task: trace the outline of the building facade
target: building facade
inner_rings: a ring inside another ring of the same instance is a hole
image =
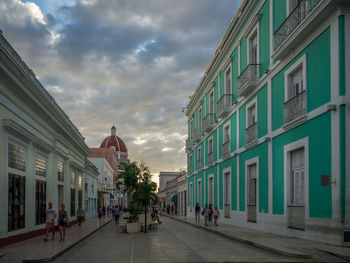
[[[42,233],[45,226],[46,209],[49,201],[53,202],[53,207],[57,210],[64,203],[68,212],[70,221],[74,221],[76,217],[76,212],[79,203],[83,205],[84,196],[83,188],[86,156],[90,153],[84,138],[71,121],[37,79],[31,69],[24,63],[20,57],[7,41],[4,36],[0,33],[0,185],[1,189],[0,208],[0,245],[6,244]]]
[[[348,1],[313,0],[259,0],[250,1],[244,0],[231,22],[190,101],[187,113],[188,119],[188,138],[186,142],[186,149],[188,156],[188,215],[193,216],[194,203],[211,203],[220,209],[223,222],[256,229],[340,245],[350,245],[350,154],[349,136],[350,132],[350,11]]]
[[[97,216],[97,212],[98,206],[97,208],[98,196],[98,183],[99,173],[97,167],[93,165],[93,163],[87,159],[86,162],[86,170],[84,176],[84,187],[85,195],[84,193],[85,201],[85,208],[86,218],[89,219],[95,218]]]
[[[167,204],[169,204],[168,200],[167,202],[167,197],[168,185],[167,183],[172,180],[177,180],[175,179],[183,173],[179,172],[168,172],[164,171],[166,172],[160,172],[159,174],[159,178],[158,197],[160,207],[165,208]]]

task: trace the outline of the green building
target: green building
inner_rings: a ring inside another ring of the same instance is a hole
[[[95,178],[95,182],[89,183],[97,188],[97,180],[98,172],[86,167],[86,158],[90,151],[82,135],[55,101],[37,79],[31,69],[27,66],[0,32],[0,188],[0,246],[26,238],[43,233],[46,219],[46,209],[50,200],[57,212],[61,204],[65,204],[69,217],[69,221],[75,221],[78,204],[81,204],[86,209],[84,200],[93,197],[85,195],[87,184],[91,181],[85,181],[84,176]],[[95,201],[97,197],[97,191],[95,191]],[[92,207],[96,208],[96,200]]]
[[[186,142],[186,150],[188,157],[188,216],[194,216],[194,204],[212,204],[220,209],[222,222],[265,231],[341,245],[350,245],[350,145],[349,141],[350,127],[350,2],[338,0],[243,0],[220,43],[188,105],[188,138]]]

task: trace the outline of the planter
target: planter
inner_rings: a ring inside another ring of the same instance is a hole
[[[134,223],[127,223],[126,227],[127,231],[127,233],[134,233],[139,232],[139,227],[137,222],[132,222]]]

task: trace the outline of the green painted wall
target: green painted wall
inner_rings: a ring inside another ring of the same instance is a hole
[[[339,94],[340,96],[345,95],[345,40],[344,21],[344,15],[340,16],[339,16],[338,20],[339,34]]]
[[[345,109],[345,105],[341,105],[339,111],[340,109],[340,188],[340,193],[341,213],[341,219],[345,220],[345,216],[346,196],[346,166],[346,152],[345,147],[347,142],[346,141],[345,115],[346,115]]]
[[[249,150],[244,152],[240,155],[239,164],[239,211],[246,211],[246,184],[245,163],[246,161],[259,156],[259,167],[258,184],[259,194],[258,198],[259,200],[259,204],[258,211],[261,212],[268,213],[268,143],[266,142],[255,147]]]
[[[264,75],[265,70],[269,67],[270,63],[270,21],[269,17],[270,1],[266,1],[259,13],[261,16],[259,27],[259,52],[260,72],[260,76]]]
[[[239,110],[239,146],[240,148],[244,146],[245,144],[245,137],[246,119],[246,104],[244,104]]]
[[[240,47],[240,73],[242,73],[246,67],[247,65],[247,39],[243,37],[241,40]]]
[[[232,73],[232,101],[233,103],[237,101],[238,97],[237,95],[238,85],[238,80],[237,82],[238,76],[238,49],[236,48],[233,52],[231,57],[232,59],[232,65],[231,69]]]
[[[230,117],[231,125],[231,135],[230,133],[231,139],[231,152],[233,152],[237,150],[237,135],[236,137],[237,131],[237,116],[236,112]]]
[[[263,88],[258,91],[257,96],[258,97],[257,100],[258,107],[257,111],[258,115],[258,138],[260,138],[266,135],[268,131],[268,114],[267,109],[268,107],[267,102],[268,98],[267,93],[267,86],[266,84]]]
[[[278,28],[284,21],[286,17],[286,1],[282,0],[273,0],[273,31],[275,32]]]
[[[302,55],[306,54],[307,66],[306,65],[307,85],[307,111],[309,112],[330,101],[330,30],[328,28],[322,33],[308,46],[285,67],[272,79],[272,129],[275,130],[279,128],[283,125],[284,87],[284,72],[299,59]]]
[[[331,186],[327,187],[321,187],[321,175],[331,175],[331,113],[328,112],[273,139],[273,214],[284,214],[284,146],[288,144],[309,136],[309,199],[310,217],[327,218],[332,218],[332,199]],[[320,131],[319,127],[323,127]]]

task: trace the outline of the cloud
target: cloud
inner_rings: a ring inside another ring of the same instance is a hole
[[[35,5],[32,1],[7,0],[0,2],[0,26],[5,36],[25,61],[33,70],[47,89],[83,134],[89,146],[98,147],[105,136],[109,135],[111,125],[116,124],[118,135],[125,141],[131,160],[144,161],[154,174],[162,170],[182,170],[186,168],[186,157],[184,146],[187,133],[187,120],[181,110],[188,102],[188,98],[194,91],[221,38],[224,34],[239,4],[240,0],[223,0],[219,1],[203,0],[188,1],[184,0],[158,0],[136,1],[115,0],[45,1],[37,0]]]

